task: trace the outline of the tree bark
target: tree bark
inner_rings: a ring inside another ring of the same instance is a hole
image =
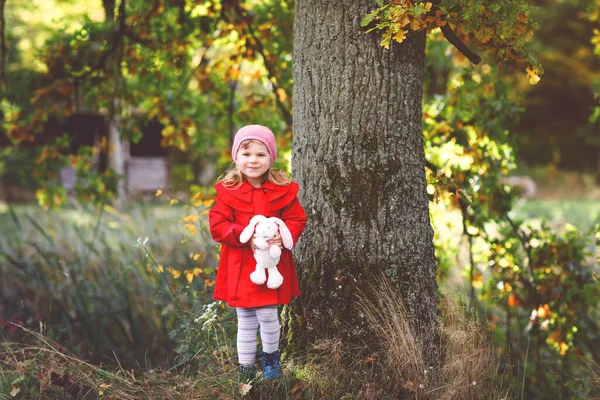
[[[116,55],[114,67],[113,86],[112,100],[111,100],[107,117],[108,134],[108,138],[110,145],[108,156],[108,165],[119,177],[117,192],[117,196],[112,205],[121,210],[126,200],[126,155],[123,147],[123,143],[119,129],[119,115],[118,110],[120,102],[118,97],[121,95],[123,79],[121,72],[121,65],[123,57],[124,38],[126,28],[125,24],[126,20],[126,0],[121,0],[119,7],[119,27],[115,41]],[[109,23],[108,8],[106,8],[107,12],[106,21]]]
[[[425,164],[422,130],[422,107],[425,43],[425,33],[413,33],[401,44],[393,43],[388,51],[379,45],[380,36],[375,33],[366,34],[360,27],[361,17],[376,6],[375,0],[297,0],[295,4],[294,47],[293,151],[292,164],[294,178],[301,186],[300,200],[308,215],[308,225],[295,251],[301,283],[302,296],[291,306],[292,322],[286,328],[295,346],[307,345],[323,338],[337,338],[363,344],[373,343],[374,338],[355,307],[358,289],[376,301],[377,293],[369,287],[379,275],[386,275],[403,299],[413,326],[422,340],[427,360],[433,360],[436,354],[437,320],[436,264],[426,191]]]

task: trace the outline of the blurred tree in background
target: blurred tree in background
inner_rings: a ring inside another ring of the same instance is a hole
[[[162,124],[162,145],[172,149],[176,184],[207,183],[215,177],[201,178],[204,170],[226,157],[220,157],[236,128],[246,122],[260,120],[276,129],[283,148],[290,139],[291,79],[287,64],[291,64],[291,8],[287,2],[193,2],[187,1],[151,2],[131,0],[120,2],[104,2],[106,20],[100,17],[98,8],[89,16],[80,9],[77,24],[67,18],[56,21],[50,32],[42,30],[31,39],[17,40],[19,31],[36,27],[35,16],[30,26],[29,8],[37,9],[36,15],[49,15],[42,11],[49,3],[10,4],[7,20],[18,32],[7,36],[15,42],[10,53],[15,62],[8,65],[6,96],[3,102],[4,129],[13,148],[2,158],[8,160],[28,156],[20,169],[20,182],[28,182],[38,188],[37,197],[46,206],[62,203],[65,194],[58,182],[58,169],[69,161],[86,183],[78,188],[80,197],[89,200],[115,197],[119,188],[114,174],[123,174],[123,167],[111,162],[112,170],[94,171],[90,169],[90,152],[99,151],[122,158],[114,132],[122,138],[135,142],[141,139],[141,128],[134,117],[141,114]],[[80,148],[80,154],[67,158],[68,140],[60,130],[64,121],[73,114],[92,111],[104,115],[108,126],[107,143],[95,149]],[[70,2],[61,2],[52,12],[60,14],[61,9],[77,12]],[[13,79],[13,75],[36,77],[31,79]]]
[[[66,142],[58,140],[64,121],[73,113],[98,112],[112,122],[111,112],[118,121],[118,134],[125,139],[139,142],[142,130],[141,116],[162,125],[163,144],[169,148],[175,187],[184,188],[191,183],[207,184],[215,175],[214,166],[220,159],[219,172],[227,162],[220,149],[228,147],[224,141],[239,126],[258,119],[280,131],[281,145],[290,144],[292,2],[208,2],[174,1],[169,2],[107,1],[86,7],[75,1],[41,2],[18,2],[7,0],[3,2],[6,50],[3,55],[5,75],[1,110],[4,116],[2,165],[22,161],[20,172],[3,170],[4,180],[37,190],[42,202],[61,202],[65,195],[56,181],[58,167],[71,163],[85,182],[79,189],[84,198],[102,198],[101,192],[110,197],[117,193],[117,181],[111,172],[89,170],[89,149],[82,149],[82,158],[66,158]],[[519,74],[504,78],[516,86],[510,96],[524,107],[524,114],[515,130],[517,157],[523,166],[548,165],[583,170],[595,170],[598,157],[598,121],[592,122],[595,101],[593,88],[599,74],[598,58],[591,40],[598,25],[595,9],[597,2],[590,0],[540,1],[532,14],[541,27],[531,44],[548,75],[539,85],[531,86]],[[436,75],[426,92],[434,93],[443,86],[440,75],[449,72],[448,57],[441,57],[447,61],[436,62],[432,69]],[[95,150],[108,154],[109,146]]]
[[[545,71],[545,81],[533,87],[521,85],[516,93],[524,107],[523,117],[515,130],[519,161],[529,166],[552,164],[559,168],[592,171],[600,169],[600,124],[590,122],[596,102],[594,95],[594,86],[600,78],[600,60],[591,40],[598,28],[597,12],[598,4],[596,0],[569,0],[567,1],[538,1],[534,3],[538,6],[532,16],[540,25],[533,44]]]

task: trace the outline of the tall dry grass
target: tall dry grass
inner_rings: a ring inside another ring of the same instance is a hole
[[[401,298],[388,282],[384,280],[377,283],[378,298],[373,301],[362,295],[356,307],[374,331],[375,339],[381,347],[367,359],[358,359],[351,365],[347,365],[348,352],[357,354],[361,349],[353,348],[338,340],[327,340],[319,342],[314,348],[316,355],[313,360],[316,382],[327,391],[339,394],[344,393],[345,398],[368,399],[400,398],[430,400],[504,399],[509,398],[510,382],[494,350],[491,337],[483,324],[476,320],[461,303],[456,296],[446,290],[440,298],[438,305],[440,328],[439,348],[441,361],[439,365],[427,365],[420,339],[420,334],[411,323]]]
[[[591,386],[594,388],[592,393],[586,395],[584,400],[600,400],[600,365],[593,361],[588,361],[584,360],[584,363],[588,366],[589,376],[591,382]]]
[[[478,398],[476,399],[502,398],[506,399],[510,390],[510,381],[507,369],[502,369],[500,360],[496,354],[491,336],[487,329],[471,313],[461,306],[457,297],[446,291],[440,298],[439,305],[440,324],[442,341],[440,347],[443,354],[443,361],[440,371],[440,382],[438,388],[433,388],[425,393],[441,395],[434,397],[444,400]]]

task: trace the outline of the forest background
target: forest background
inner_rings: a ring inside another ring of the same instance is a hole
[[[260,122],[276,131],[281,154],[275,166],[290,170],[292,131],[293,1],[224,1],[158,0],[150,1],[2,0],[0,171],[0,324],[3,336],[0,394],[6,398],[90,392],[95,396],[128,396],[140,385],[166,397],[236,396],[239,389],[234,378],[234,319],[230,311],[210,299],[218,253],[207,231],[206,211],[214,199],[213,182],[230,164],[230,138],[241,125]],[[486,59],[474,66],[435,30],[427,38],[423,122],[431,210],[440,286],[452,289],[477,327],[471,334],[483,336],[491,349],[484,374],[459,384],[470,388],[470,398],[480,398],[484,381],[502,388],[498,398],[591,398],[598,395],[599,319],[598,249],[600,214],[600,3],[591,0],[531,1],[530,18],[538,25],[528,47],[544,70],[539,71]],[[368,397],[370,388],[426,399],[427,383],[407,374],[397,378],[394,386],[379,385],[376,375],[348,385],[317,357],[293,363],[283,383],[264,389],[266,398],[274,392],[294,398]],[[140,144],[150,124],[160,127],[160,145],[169,164],[169,183],[144,194],[125,190],[121,176],[126,171],[125,151],[114,137]],[[103,133],[97,143],[83,145],[68,126],[76,115],[99,115]],[[67,191],[58,174],[67,165],[74,169],[78,182]],[[490,38],[478,28],[464,40],[473,49]],[[515,185],[506,177],[520,177]]]

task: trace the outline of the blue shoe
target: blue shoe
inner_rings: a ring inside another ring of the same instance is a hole
[[[257,370],[254,366],[247,366],[239,365],[238,370],[238,383],[252,383],[256,380]]]
[[[266,352],[261,352],[261,363],[262,367],[263,379],[268,379],[273,380],[279,378],[281,374],[280,360],[278,351],[273,352],[275,353],[270,354],[264,353]]]

